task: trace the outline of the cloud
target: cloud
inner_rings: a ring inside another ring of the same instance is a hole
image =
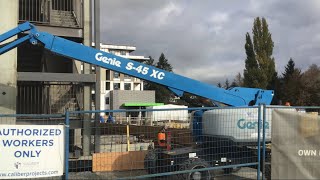
[[[101,12],[101,37],[103,43],[124,44],[138,47],[135,54],[151,56],[156,60],[163,52],[178,74],[213,84],[224,82],[227,77],[231,81],[235,75],[244,69],[245,52],[244,48],[246,31],[251,33],[254,17],[266,17],[275,44],[274,53],[277,69],[281,73],[291,56],[299,68],[304,69],[314,63],[319,64],[320,34],[320,1],[316,0],[303,1],[299,0],[271,0],[267,1],[261,0],[227,1],[207,0],[198,1],[194,0],[183,1],[171,0],[154,1],[140,0],[130,1],[118,0],[100,1],[103,8]]]
[[[169,3],[157,10],[153,12],[146,18],[141,21],[142,25],[141,23],[142,27],[145,24],[150,24],[155,25],[155,27],[159,28],[164,25],[170,24],[170,22],[173,18],[174,16],[178,16],[181,14],[182,10],[180,6],[179,5],[172,2],[169,2]]]
[[[215,33],[217,34],[221,32],[223,30],[223,26],[228,22],[229,18],[229,14],[225,12],[216,12],[212,14],[209,17],[207,21],[208,21],[208,27],[210,32],[211,30]]]

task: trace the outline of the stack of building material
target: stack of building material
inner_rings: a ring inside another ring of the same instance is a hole
[[[147,150],[150,143],[146,142],[138,142],[138,138],[135,136],[130,135],[128,138],[127,135],[102,135],[100,138],[100,152],[121,152],[134,151]],[[128,146],[128,142],[129,140],[129,144]]]

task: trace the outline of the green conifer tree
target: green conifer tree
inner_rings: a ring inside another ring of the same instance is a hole
[[[246,39],[245,48],[247,57],[245,62],[244,79],[244,86],[249,87],[267,89],[273,86],[274,79],[276,75],[274,58],[272,57],[273,53],[274,42],[272,40],[271,33],[269,32],[268,25],[265,18],[260,19],[258,16],[254,21],[252,32],[253,36],[253,43],[249,33],[246,34]]]

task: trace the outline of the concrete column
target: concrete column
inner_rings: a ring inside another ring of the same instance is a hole
[[[100,50],[100,0],[95,0],[94,3],[94,30],[95,48],[99,50]],[[101,68],[97,66],[96,67],[96,75],[95,94],[95,106],[96,110],[101,110]],[[98,153],[100,152],[100,129],[98,128],[100,123],[100,113],[96,113],[95,118],[95,135],[94,139],[95,147],[95,152]]]
[[[1,55],[0,56],[0,63],[1,61],[0,72],[0,114],[16,114],[16,107],[17,85],[17,50],[16,48],[6,53]],[[0,8],[1,12],[0,21],[0,34],[1,34],[13,28],[17,27],[18,17],[18,0],[11,0],[9,1],[0,1]],[[15,124],[15,118],[6,118],[0,119],[0,124]],[[7,41],[11,41],[17,37],[13,37]]]
[[[74,129],[74,145],[78,147],[82,147],[81,142],[81,129]]]
[[[82,145],[83,151],[83,156],[89,156],[91,155],[90,151],[91,137],[91,133],[92,129],[91,124],[91,115],[87,113],[85,115],[84,113],[83,130],[83,135],[82,139],[83,147]],[[84,35],[84,45],[89,46],[91,46],[91,17],[91,1],[89,0],[84,0],[83,2],[84,14],[83,19],[84,17],[84,29],[83,27]],[[91,110],[91,89],[90,85],[85,85],[84,88],[84,110]],[[84,63],[83,70],[84,70],[84,74],[90,74],[91,70],[91,68],[90,64],[88,64]]]

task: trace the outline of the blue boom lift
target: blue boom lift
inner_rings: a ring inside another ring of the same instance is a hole
[[[14,48],[27,41],[30,41],[33,45],[40,44],[42,45],[48,50],[59,55],[67,57],[115,71],[145,80],[160,84],[168,88],[178,96],[182,96],[184,92],[186,92],[209,99],[215,102],[219,102],[231,106],[242,106],[257,105],[262,103],[267,104],[271,103],[273,96],[273,91],[251,88],[235,87],[227,90],[210,85],[185,77],[150,66],[105,52],[97,50],[93,48],[61,38],[45,32],[38,31],[34,25],[28,22],[26,22],[0,36],[0,43],[20,33],[29,31],[29,34],[6,45],[0,48],[0,55]]]
[[[212,100],[213,103],[217,105],[221,103],[229,106],[242,107],[252,106],[260,104],[270,105],[273,97],[273,91],[254,88],[233,87],[227,90],[210,85],[182,76],[151,66],[121,57],[102,51],[62,38],[58,37],[46,32],[39,32],[34,25],[28,22],[19,25],[15,28],[5,33],[0,35],[0,43],[1,43],[10,38],[21,33],[25,33],[26,35],[9,43],[4,44],[0,46],[0,55],[28,41],[34,45],[39,45],[50,51],[59,55],[91,64],[115,71],[165,86],[178,96],[182,96],[185,91],[192,94]],[[182,149],[173,153],[169,150],[162,153],[171,156],[171,165],[177,165],[170,169],[175,171],[178,167],[180,170],[191,169],[210,166],[199,158],[191,158],[190,155],[193,149]],[[157,173],[156,166],[160,164],[156,160],[163,156],[155,154],[152,150],[147,156],[145,164],[146,168],[149,173]],[[190,156],[185,162],[175,161],[174,158],[186,154]],[[198,174],[191,173],[185,176],[179,176],[183,179],[192,179],[193,176]],[[203,172],[199,173],[208,179],[211,176],[209,172],[204,173]]]

